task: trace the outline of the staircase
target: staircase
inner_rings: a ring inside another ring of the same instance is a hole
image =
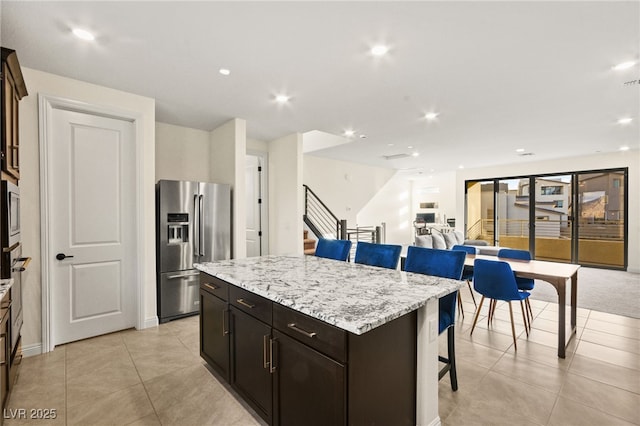
[[[314,255],[315,253],[316,244],[316,240],[309,238],[308,237],[308,230],[304,230],[303,232],[304,250],[304,254],[307,255]]]

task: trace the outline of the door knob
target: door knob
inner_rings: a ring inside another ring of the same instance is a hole
[[[75,257],[73,255],[69,256],[70,255],[66,255],[63,253],[59,253],[56,255],[56,259],[59,260],[64,260],[66,258],[71,258]]]

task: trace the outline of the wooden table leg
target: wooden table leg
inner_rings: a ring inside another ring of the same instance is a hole
[[[553,283],[556,288],[558,295],[558,357],[565,358],[565,347],[566,343],[565,336],[565,318],[566,288],[566,280],[562,279],[558,279],[555,283]],[[573,313],[573,307],[572,310]]]

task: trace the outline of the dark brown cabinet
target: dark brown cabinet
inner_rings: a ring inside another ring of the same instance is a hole
[[[346,370],[345,366],[274,329],[274,343],[275,347],[274,362],[275,366],[274,407],[274,424],[290,426],[305,425],[309,426],[342,425],[346,423]]]
[[[0,101],[2,106],[1,121],[2,129],[0,137],[0,147],[2,151],[2,166],[3,178],[8,178],[16,181],[20,178],[19,171],[19,116],[18,103],[22,98],[28,94],[15,50],[4,48],[1,48],[1,75],[2,81],[0,85]]]
[[[257,412],[264,419],[271,424],[272,406],[272,374],[270,358],[272,353],[271,326],[251,316],[232,306],[231,310],[232,316],[232,333],[231,342],[232,364],[231,384]]]
[[[228,381],[230,361],[229,342],[230,334],[228,328],[229,311],[227,301],[216,297],[201,283],[200,298],[200,305],[201,309],[200,322],[201,337],[200,346],[200,354],[212,367]]]
[[[355,335],[208,275],[201,273],[201,355],[215,370],[221,373],[244,400],[270,425],[336,425],[367,425],[378,424],[415,425],[417,315],[415,311],[405,315],[362,335]]]
[[[10,343],[9,334],[10,300],[10,295],[7,291],[0,302],[0,402],[2,407],[4,408],[10,387],[9,376]]]

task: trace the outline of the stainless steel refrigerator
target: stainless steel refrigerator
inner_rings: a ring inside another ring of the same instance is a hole
[[[216,260],[231,259],[231,194],[229,185],[198,182],[160,180],[156,185],[157,300],[158,316],[161,323],[199,312],[199,274],[192,264]]]

